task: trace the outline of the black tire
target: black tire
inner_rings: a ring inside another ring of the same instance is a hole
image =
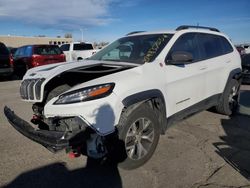
[[[143,104],[129,112],[129,110],[123,113],[118,126],[118,132],[119,140],[123,141],[123,145],[126,155],[125,160],[122,161],[118,166],[124,169],[129,170],[137,168],[141,166],[149,160],[153,154],[157,146],[159,139],[160,133],[159,122],[156,114],[153,109],[146,104]]]
[[[232,115],[237,109],[238,105],[238,101],[239,91],[240,85],[238,81],[234,79],[232,79],[227,85],[225,89],[224,93],[223,93],[218,105],[216,107],[216,111],[221,114],[226,115]]]
[[[45,101],[45,104],[51,100],[53,98],[70,89],[71,87],[69,85],[65,84],[64,85],[60,85],[56,87],[49,92]]]

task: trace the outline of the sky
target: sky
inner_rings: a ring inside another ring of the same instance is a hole
[[[174,29],[181,25],[196,25],[216,27],[222,32],[227,34],[235,44],[250,42],[250,0],[177,0],[173,1],[165,0],[69,0],[62,0],[58,1],[52,0],[0,0],[0,35],[36,36],[41,35],[45,35],[49,37],[63,36],[67,33],[72,33],[74,41],[81,40],[82,34],[84,41],[95,42],[111,42],[116,39],[121,37],[132,31],[151,31],[167,29]]]

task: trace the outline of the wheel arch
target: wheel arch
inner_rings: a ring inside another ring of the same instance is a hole
[[[237,68],[232,70],[231,71],[229,74],[227,81],[225,85],[224,90],[224,92],[227,86],[230,81],[230,80],[234,79],[240,82],[241,84],[242,78],[242,72],[241,68]]]
[[[148,103],[150,107],[154,109],[158,118],[160,127],[161,129],[161,134],[163,134],[165,133],[167,121],[166,120],[166,105],[165,101],[164,96],[160,90],[156,89],[151,89],[153,90],[148,90],[133,94],[133,95],[128,96],[122,100],[124,107],[123,111],[130,108],[132,110],[144,103]]]

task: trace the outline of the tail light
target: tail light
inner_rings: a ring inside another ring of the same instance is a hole
[[[62,62],[65,62],[66,61],[66,57],[65,54],[61,54],[62,60]]]
[[[14,55],[10,54],[9,59],[10,66],[13,68],[14,67],[14,63],[13,56]]]
[[[39,57],[39,55],[32,55],[31,58],[31,66],[34,67],[39,66],[39,62],[37,61]]]

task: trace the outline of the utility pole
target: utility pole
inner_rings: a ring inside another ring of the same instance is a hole
[[[84,29],[80,28],[81,34],[81,42],[83,42],[83,30]]]

